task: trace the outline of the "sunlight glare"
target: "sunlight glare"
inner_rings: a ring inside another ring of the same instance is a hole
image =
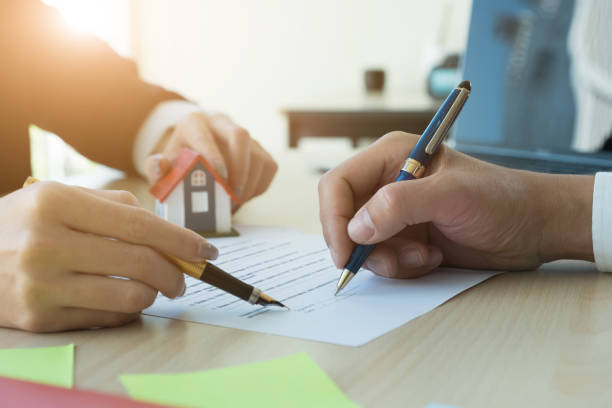
[[[67,23],[75,30],[95,35],[105,41],[118,52],[125,56],[131,55],[129,8],[129,0],[42,0],[47,4],[57,8]]]

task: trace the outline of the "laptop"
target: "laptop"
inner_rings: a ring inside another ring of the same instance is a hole
[[[580,153],[572,150],[574,139],[575,103],[572,90],[570,65],[571,61],[568,51],[567,38],[574,10],[574,0],[540,1],[508,0],[473,0],[466,53],[463,62],[463,78],[473,83],[470,97],[454,126],[449,143],[454,148],[477,158],[507,167],[550,173],[585,174],[612,170],[612,153]]]

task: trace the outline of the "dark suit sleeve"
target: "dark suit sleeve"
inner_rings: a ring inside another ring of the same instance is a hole
[[[181,96],[145,82],[139,78],[136,65],[131,61],[121,57],[102,41],[92,36],[88,36],[70,29],[56,10],[34,0],[19,0],[23,13],[24,30],[22,34],[28,54],[29,114],[33,123],[58,135],[77,150],[91,159],[109,166],[130,172],[134,171],[132,156],[133,141],[140,125],[155,106],[164,100],[182,99]]]

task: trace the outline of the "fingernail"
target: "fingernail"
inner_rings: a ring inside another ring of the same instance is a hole
[[[425,265],[425,260],[420,250],[414,249],[403,251],[398,258],[399,263],[403,267],[419,267]]]
[[[206,241],[202,241],[200,248],[199,255],[203,258],[211,260],[213,260],[217,259],[218,255],[218,250],[215,246],[210,243]]]
[[[375,230],[374,226],[367,209],[363,208],[358,211],[358,212],[354,217],[348,224],[348,232],[350,236],[354,241],[361,242],[365,242],[374,235]]]
[[[178,298],[183,297],[183,296],[187,290],[187,285],[185,285],[185,279],[183,279],[183,289],[181,289],[181,293],[177,294],[175,299]]]

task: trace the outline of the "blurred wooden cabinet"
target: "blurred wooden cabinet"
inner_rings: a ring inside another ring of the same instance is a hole
[[[377,138],[391,131],[398,130],[419,134],[423,132],[439,106],[439,102],[426,97],[398,100],[357,100],[335,103],[329,103],[304,107],[291,107],[282,110],[288,119],[289,139],[289,147],[294,148],[298,146],[300,139],[307,137],[346,137],[351,139],[353,146],[356,146],[360,138]]]

